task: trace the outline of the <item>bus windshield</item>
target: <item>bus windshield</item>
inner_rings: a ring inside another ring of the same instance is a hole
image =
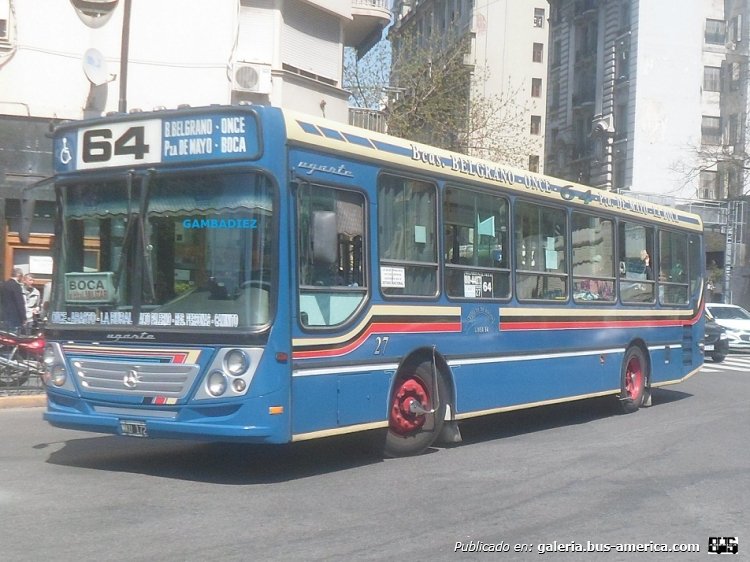
[[[269,324],[272,307],[272,275],[275,270],[273,193],[270,182],[260,174],[214,174],[171,176],[133,175],[116,180],[88,182],[62,186],[58,195],[62,209],[61,244],[57,266],[58,274],[49,316],[53,324],[90,324],[153,327],[259,329]]]

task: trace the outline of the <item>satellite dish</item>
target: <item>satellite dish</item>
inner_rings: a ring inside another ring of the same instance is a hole
[[[90,82],[95,86],[99,86],[112,80],[112,77],[107,70],[107,64],[101,52],[93,47],[84,52],[82,64],[84,73]]]

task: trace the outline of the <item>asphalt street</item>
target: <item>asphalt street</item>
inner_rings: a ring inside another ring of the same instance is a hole
[[[541,557],[578,561],[588,556],[564,549],[626,545],[674,549],[696,544],[701,552],[606,553],[595,556],[607,560],[706,560],[709,537],[738,537],[740,556],[746,556],[750,523],[750,407],[750,369],[738,369],[746,359],[732,357],[724,364],[711,364],[683,384],[654,390],[654,405],[630,415],[618,415],[610,399],[597,399],[491,416],[462,424],[463,444],[449,448],[437,448],[417,457],[385,460],[371,451],[363,437],[340,438],[273,447],[137,439],[56,429],[41,421],[43,407],[5,408],[0,413],[4,433],[0,459],[0,506],[3,516],[0,552],[3,560],[125,560],[430,560],[529,560]],[[489,545],[508,552],[478,552]]]

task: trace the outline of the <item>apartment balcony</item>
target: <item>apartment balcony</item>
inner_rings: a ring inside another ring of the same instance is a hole
[[[345,45],[356,49],[358,57],[361,57],[381,39],[383,29],[391,22],[391,14],[388,0],[351,0],[352,6],[351,13],[353,19],[344,23]]]
[[[382,111],[364,108],[350,107],[349,110],[349,124],[376,132],[385,133],[387,132],[386,118]]]

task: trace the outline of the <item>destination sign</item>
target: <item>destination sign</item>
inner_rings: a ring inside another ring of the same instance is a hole
[[[77,128],[66,128],[56,136],[54,141],[55,171],[59,173],[102,168],[192,162],[246,158],[257,158],[259,152],[258,129],[254,116],[248,112],[225,111],[217,113],[166,114],[162,117],[108,122]]]

